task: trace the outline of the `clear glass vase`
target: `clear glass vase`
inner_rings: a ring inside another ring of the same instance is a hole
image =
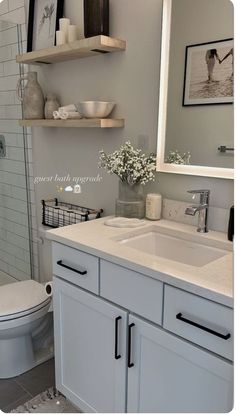
[[[145,216],[145,203],[143,191],[143,186],[139,183],[130,185],[126,182],[119,180],[119,193],[118,198],[116,201],[116,217],[136,218],[140,219]]]

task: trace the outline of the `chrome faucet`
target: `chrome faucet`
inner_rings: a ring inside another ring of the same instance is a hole
[[[190,206],[186,208],[185,213],[187,215],[195,216],[197,212],[199,213],[198,222],[198,226],[197,231],[201,233],[205,233],[208,232],[208,216],[209,202],[210,190],[191,190],[187,193],[193,194],[193,198],[195,198],[195,195],[198,194],[200,195],[200,204],[197,206]]]

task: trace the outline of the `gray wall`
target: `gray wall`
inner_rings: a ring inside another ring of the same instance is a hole
[[[33,156],[35,164],[35,176],[64,176],[68,174],[72,176],[95,176],[99,173],[103,176],[103,180],[97,184],[87,184],[83,186],[81,195],[67,194],[63,193],[62,199],[94,207],[103,207],[106,214],[113,213],[115,200],[118,190],[118,179],[114,176],[109,176],[102,170],[98,170],[98,151],[102,148],[108,152],[115,151],[128,137],[136,145],[143,143],[143,136],[146,137],[145,148],[149,151],[156,151],[160,51],[162,6],[161,0],[110,0],[110,35],[127,39],[127,49],[125,53],[112,54],[54,65],[40,70],[40,79],[45,91],[51,91],[59,93],[63,105],[81,100],[100,99],[114,100],[118,103],[115,115],[122,116],[126,119],[126,125],[124,129],[113,130],[53,129],[44,129],[36,128],[33,132]],[[156,183],[148,186],[147,190],[162,192],[165,197],[180,200],[191,200],[186,193],[186,189],[205,187],[212,190],[211,205],[228,208],[233,203],[233,183],[226,180],[214,179],[158,173]],[[40,199],[57,195],[56,183],[43,183],[36,185],[36,193],[39,221],[41,216]],[[82,19],[75,19],[78,0],[66,0],[67,16],[72,18],[74,24]]]
[[[185,49],[187,45],[197,44],[229,38],[233,38],[233,6],[230,0],[173,0],[171,31],[170,61],[168,101],[167,134],[166,157],[170,150],[178,149],[181,152],[185,152],[190,151],[192,155],[191,164],[230,168],[233,168],[233,153],[221,154],[217,151],[218,146],[223,145],[233,146],[233,105],[213,105],[193,107],[182,107],[182,100],[184,79]],[[231,72],[231,56],[227,62]]]

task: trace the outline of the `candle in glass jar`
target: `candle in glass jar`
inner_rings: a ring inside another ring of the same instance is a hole
[[[146,218],[147,218],[151,220],[159,220],[161,219],[162,201],[162,195],[160,194],[155,193],[151,193],[147,195],[146,200]]]

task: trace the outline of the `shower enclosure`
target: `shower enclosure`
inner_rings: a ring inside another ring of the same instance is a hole
[[[34,269],[33,262],[32,216],[33,212],[33,196],[31,144],[31,136],[26,133],[28,131],[19,126],[18,120],[22,118],[22,110],[21,105],[16,96],[16,84],[24,68],[17,64],[15,58],[18,53],[22,53],[26,43],[24,31],[24,27],[4,21],[0,21],[0,285],[28,279],[32,278]]]

